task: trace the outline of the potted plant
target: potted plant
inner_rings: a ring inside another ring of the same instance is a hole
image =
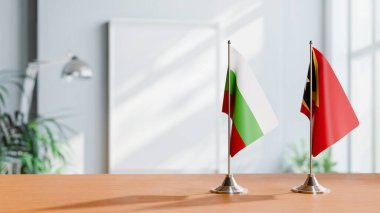
[[[57,121],[57,118],[49,117],[34,116],[27,120],[23,118],[27,116],[16,110],[13,114],[8,113],[4,110],[9,94],[7,85],[11,84],[23,91],[22,80],[28,77],[7,72],[0,72],[0,173],[5,174],[30,174],[53,173],[60,173],[67,163],[65,151],[64,151],[67,146],[67,139],[66,134],[72,130],[68,127]]]

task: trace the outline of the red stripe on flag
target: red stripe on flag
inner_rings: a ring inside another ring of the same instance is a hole
[[[242,149],[246,147],[246,146],[237,130],[234,124],[232,126],[231,140],[230,149],[230,154],[232,158],[235,154],[236,154]]]
[[[231,139],[230,149],[230,153],[231,157],[232,157],[238,153],[241,150],[246,147],[245,143],[244,142],[236,128],[234,124],[232,124]],[[233,119],[234,111],[234,100],[235,102],[234,96],[227,91],[225,91],[224,94],[223,104],[222,108],[222,112],[226,113],[228,116],[228,98],[231,98],[230,105],[230,114],[231,112],[230,118]]]
[[[226,90],[225,92],[224,90],[224,96],[222,108],[222,112],[226,113],[228,116],[228,100],[229,96],[231,98],[230,105],[230,113],[231,113],[230,117],[233,118],[234,110],[234,96],[231,94]]]

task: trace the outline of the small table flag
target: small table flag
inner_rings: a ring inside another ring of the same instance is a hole
[[[359,125],[359,122],[351,105],[347,97],[334,72],[329,63],[319,50],[313,47],[312,50],[313,81],[312,96],[312,113],[313,113],[311,122],[312,128],[312,154],[314,157],[335,143]],[[309,109],[310,103],[310,65],[301,107],[301,112],[307,116],[310,120],[310,113]]]
[[[245,147],[252,143],[277,126],[278,122],[277,118],[270,105],[263,91],[248,64],[241,54],[233,48],[231,49],[230,82],[231,84],[229,88],[228,73],[227,74],[222,111],[228,115],[228,99],[231,98],[230,103],[230,118],[233,120],[231,136],[230,154],[232,157]]]

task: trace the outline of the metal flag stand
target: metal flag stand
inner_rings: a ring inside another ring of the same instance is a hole
[[[310,41],[310,94],[309,110],[310,114],[310,145],[309,166],[309,173],[305,182],[301,185],[297,187],[293,187],[291,190],[292,192],[310,194],[322,194],[329,193],[330,189],[326,188],[319,184],[315,176],[312,172],[312,134],[313,136],[312,127],[312,110],[313,102],[312,104],[313,97],[312,99],[313,79],[313,60],[312,45],[312,41]]]
[[[230,108],[230,96],[228,99],[228,172],[222,184],[219,186],[215,188],[210,190],[211,193],[224,194],[243,194],[248,192],[248,190],[247,189],[242,187],[237,184],[230,170],[230,164],[231,158],[230,154],[231,136],[231,122],[230,113],[231,115]],[[228,70],[227,74],[228,82],[228,90],[231,91],[230,85],[230,47],[231,43],[229,39],[228,41]]]

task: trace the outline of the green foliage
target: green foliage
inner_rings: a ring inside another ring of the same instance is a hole
[[[289,167],[285,170],[288,172],[305,173],[309,173],[309,148],[306,144],[305,140],[301,139],[300,143],[292,144],[291,149],[290,156],[288,157],[288,161]],[[332,156],[331,147],[326,150],[315,158],[313,158],[312,164],[313,168],[313,172],[318,173],[332,173],[336,172],[334,169],[337,163],[332,160]]]
[[[7,84],[14,85],[22,91],[23,90],[21,82],[26,76],[19,75],[6,72],[0,72],[0,173],[7,174],[12,174],[17,173],[26,174],[59,173],[66,164],[66,154],[65,149],[67,146],[67,140],[66,133],[74,131],[56,120],[58,118],[46,117],[37,117],[27,121],[24,119],[24,115],[17,111],[12,115],[4,111],[6,104],[6,99],[9,95]]]
[[[55,173],[60,170],[67,164],[64,149],[67,140],[66,133],[68,128],[58,122],[52,118],[38,118],[26,123],[22,122],[18,113],[16,113],[13,117],[6,113],[0,114],[0,129],[1,169],[2,167],[1,173],[41,174],[42,173]],[[4,165],[13,163],[19,168],[15,170],[12,166],[4,166]],[[8,171],[10,167],[12,168],[12,171]]]

